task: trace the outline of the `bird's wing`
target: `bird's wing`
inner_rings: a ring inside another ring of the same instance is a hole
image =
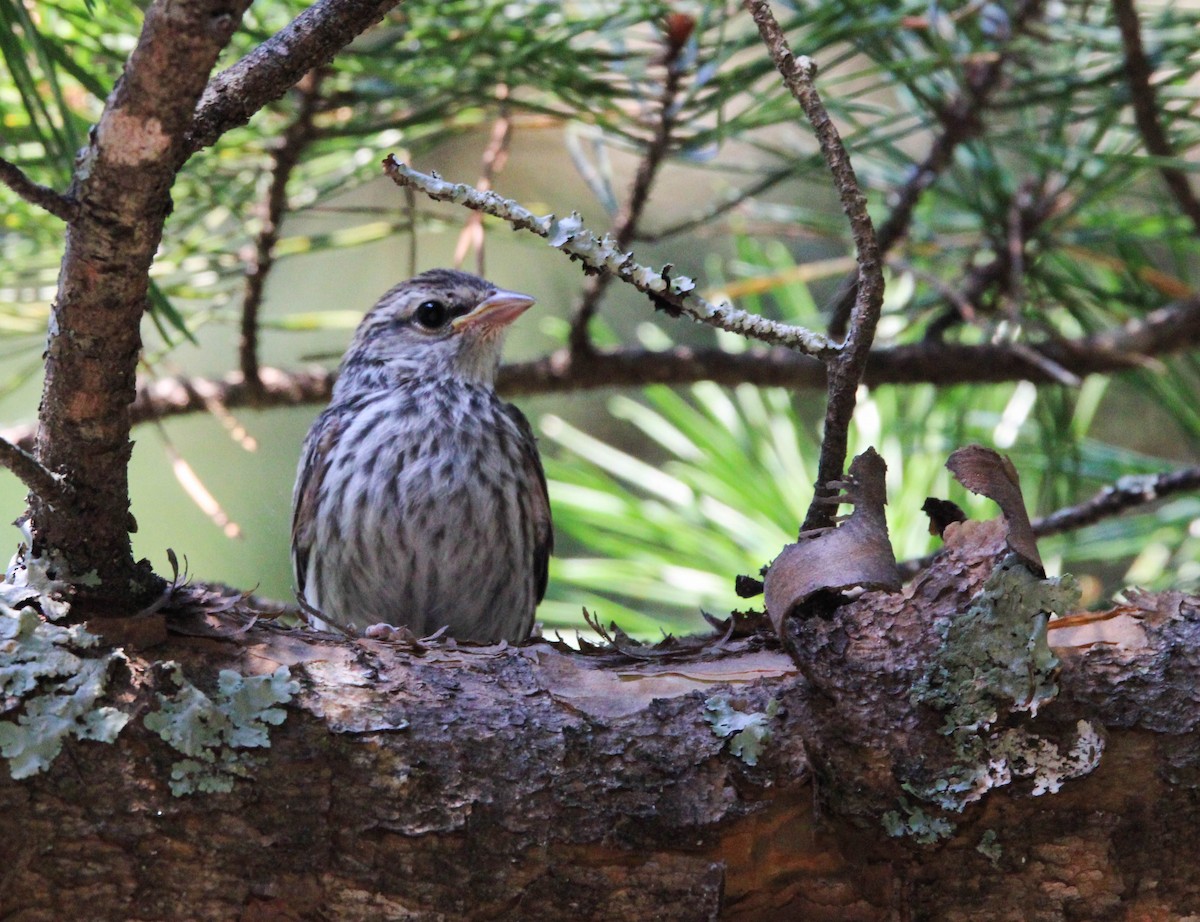
[[[329,463],[330,450],[335,443],[341,426],[341,415],[326,410],[313,425],[306,437],[302,452],[302,458],[293,496],[293,513],[291,537],[292,564],[297,590],[302,598],[305,594],[305,585],[311,549],[316,539],[316,514],[320,491]]]
[[[532,428],[523,413],[513,404],[504,404],[505,411],[522,433],[521,446],[526,464],[537,472],[537,483],[531,494],[534,520],[535,538],[533,560],[538,602],[543,599],[547,587],[549,558],[553,550],[553,531],[546,479]]]

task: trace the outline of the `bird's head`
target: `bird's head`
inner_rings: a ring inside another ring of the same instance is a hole
[[[338,384],[353,379],[360,385],[377,381],[382,384],[406,377],[446,376],[491,385],[498,367],[503,339],[509,324],[534,303],[532,296],[502,289],[485,280],[463,272],[441,269],[428,271],[390,289],[364,317],[343,360]]]

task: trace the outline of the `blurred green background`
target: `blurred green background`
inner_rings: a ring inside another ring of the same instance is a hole
[[[668,12],[690,18],[670,161],[660,174],[641,226],[669,228],[767,176],[778,177],[757,195],[669,240],[635,244],[639,262],[675,265],[707,290],[759,278],[761,292],[739,298],[740,307],[819,328],[844,270],[830,269],[800,282],[794,267],[849,256],[848,234],[811,138],[735,4],[406,3],[330,68],[316,138],[288,185],[290,203],[262,311],[261,363],[285,369],[336,363],[359,315],[386,289],[413,272],[451,264],[465,211],[417,202],[377,175],[387,151],[458,181],[474,182],[496,118],[512,119],[511,152],[494,185],[538,213],[579,211],[596,231],[610,225],[652,131],[663,81],[663,21]],[[894,253],[880,343],[919,342],[945,307],[945,291],[1005,248],[1012,209],[1034,194],[1056,195],[1054,212],[1032,233],[1021,283],[992,296],[983,315],[949,334],[965,342],[1071,336],[1112,326],[1196,290],[1196,235],[1165,199],[1129,114],[1114,29],[1105,9],[1069,4],[1046,11],[1036,30],[1015,30],[1001,3],[945,13],[926,3],[779,5],[794,41],[822,64],[821,88],[850,149],[877,222],[939,132],[947,102],[962,96],[977,63],[1003,55],[1008,69],[978,114],[988,129],[965,143],[918,206],[910,235]],[[544,395],[518,401],[540,432],[559,544],[541,617],[550,628],[582,627],[582,606],[641,634],[697,628],[701,607],[719,616],[746,604],[733,595],[734,575],[758,572],[794,534],[811,494],[823,394],[701,384],[686,387]],[[950,496],[976,515],[993,515],[988,503],[966,495],[941,467],[952,449],[976,440],[1013,455],[1035,514],[1078,501],[1120,477],[1196,461],[1200,432],[1192,354],[1078,386],[886,387],[862,395],[851,449],[875,445],[889,462],[889,522],[899,559],[933,549],[920,508],[926,495]],[[320,406],[233,413],[247,437],[233,438],[221,421],[205,413],[138,428],[131,472],[136,551],[165,573],[171,547],[195,577],[292,600],[288,545],[291,488],[301,440]],[[272,149],[297,111],[290,96],[191,160],[175,189],[176,206],[154,275],[162,295],[145,324],[146,375],[222,375],[236,367],[242,272],[260,224]],[[1,153],[40,181],[65,188],[73,157],[134,39],[135,6],[0,2],[12,34],[0,46],[7,69],[0,91]],[[1081,574],[1091,602],[1131,584],[1189,587],[1200,581],[1200,500],[1181,496],[1155,509],[1043,542],[1049,567]],[[40,349],[62,241],[57,223],[9,195],[0,242],[7,272],[0,289],[1,421],[10,427],[34,422],[40,386]],[[487,220],[485,274],[540,301],[510,334],[508,360],[532,359],[560,346],[584,277],[556,251]],[[1167,80],[1168,128],[1186,167],[1199,135],[1190,107],[1176,104],[1195,77],[1194,11],[1147,5],[1147,33]],[[613,285],[597,333],[603,343],[746,347],[733,338],[654,314],[641,296]],[[256,5],[225,64],[285,23],[301,4]],[[221,507],[214,521],[180,485],[181,461]],[[0,510],[21,514],[24,490],[1,477]]]

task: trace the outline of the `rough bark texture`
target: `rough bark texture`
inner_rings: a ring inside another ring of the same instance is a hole
[[[91,574],[101,581],[98,596],[129,599],[131,582],[144,593],[154,582],[148,570],[135,569],[128,534],[131,529],[127,472],[131,449],[128,407],[135,397],[135,376],[140,347],[140,321],[147,302],[148,272],[171,206],[170,191],[194,109],[218,55],[236,29],[249,0],[182,0],[148,7],[140,39],[78,163],[70,194],[78,206],[66,232],[66,248],[49,330],[36,456],[47,469],[67,474],[77,501],[56,506],[35,495],[31,506],[35,554],[52,554],[66,573],[78,578]]]
[[[885,835],[878,815],[902,794],[897,781],[933,771],[947,745],[935,713],[911,702],[909,683],[936,648],[929,625],[970,600],[996,559],[958,550],[940,578],[935,570],[900,594],[872,594],[832,614],[796,625],[810,646],[799,654],[807,679],[773,642],[749,637],[699,655],[663,660],[569,654],[540,642],[517,648],[407,650],[375,641],[346,642],[259,625],[234,631],[230,616],[172,623],[176,632],[132,658],[123,708],[147,710],[163,673],[148,662],[176,659],[195,683],[211,690],[218,668],[263,673],[287,663],[303,687],[252,779],[237,781],[231,793],[172,797],[167,785],[176,754],[135,720],[113,745],[73,742],[46,775],[0,783],[0,841],[6,842],[0,916],[25,922],[65,919],[581,919],[1032,920],[1178,919],[1200,912],[1198,813],[1200,634],[1199,600],[1178,595],[1137,598],[1099,626],[1124,625],[1097,642],[1091,622],[1052,632],[1062,664],[1058,697],[1025,726],[1048,735],[1083,718],[1103,725],[1107,745],[1098,767],[1037,798],[1029,780],[997,785],[952,819],[951,834],[934,846]],[[766,717],[772,698],[781,704],[757,766],[737,757],[710,723],[712,701]]]

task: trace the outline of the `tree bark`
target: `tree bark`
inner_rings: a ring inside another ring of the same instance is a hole
[[[194,110],[218,56],[238,26],[249,0],[160,0],[148,7],[139,42],[78,160],[70,195],[78,207],[66,230],[66,248],[49,329],[36,456],[50,470],[63,473],[75,495],[74,502],[53,504],[49,498],[32,496],[33,556],[48,556],[61,577],[91,585],[94,599],[124,602],[154,593],[160,587],[147,565],[134,565],[128,534],[135,528],[130,514],[127,469],[131,452],[129,406],[135,397],[135,375],[141,346],[140,321],[147,304],[150,266],[171,207],[170,192]]]
[[[1034,777],[998,783],[950,819],[950,832],[934,845],[887,835],[880,813],[907,796],[897,782],[940,759],[936,714],[888,685],[934,655],[918,640],[942,611],[967,607],[996,558],[959,556],[952,567],[891,596],[876,592],[797,628],[815,643],[795,663],[773,639],[759,636],[701,646],[583,655],[538,640],[518,648],[409,647],[368,640],[348,642],[218,615],[167,621],[174,632],[131,658],[120,707],[152,711],[166,660],[178,661],[194,683],[210,690],[218,668],[265,674],[287,664],[303,686],[251,780],[238,780],[229,793],[173,797],[168,786],[175,753],[135,719],[112,745],[73,742],[47,773],[22,781],[0,780],[0,841],[6,842],[0,915],[25,922],[85,916],[90,919],[579,919],[1034,920],[1176,919],[1200,912],[1197,703],[1200,680],[1200,600],[1176,594],[1138,597],[1106,619],[1051,631],[1061,663],[1058,696],[1034,718],[1011,714],[1000,722],[1048,736],[1083,719],[1100,727],[1105,744],[1098,766],[1037,797]],[[721,708],[759,717],[770,733],[754,766],[713,717]],[[112,638],[134,623],[144,641],[146,622],[103,621]],[[844,671],[831,679],[818,664],[836,660]],[[1099,641],[1084,632],[1119,623]]]

